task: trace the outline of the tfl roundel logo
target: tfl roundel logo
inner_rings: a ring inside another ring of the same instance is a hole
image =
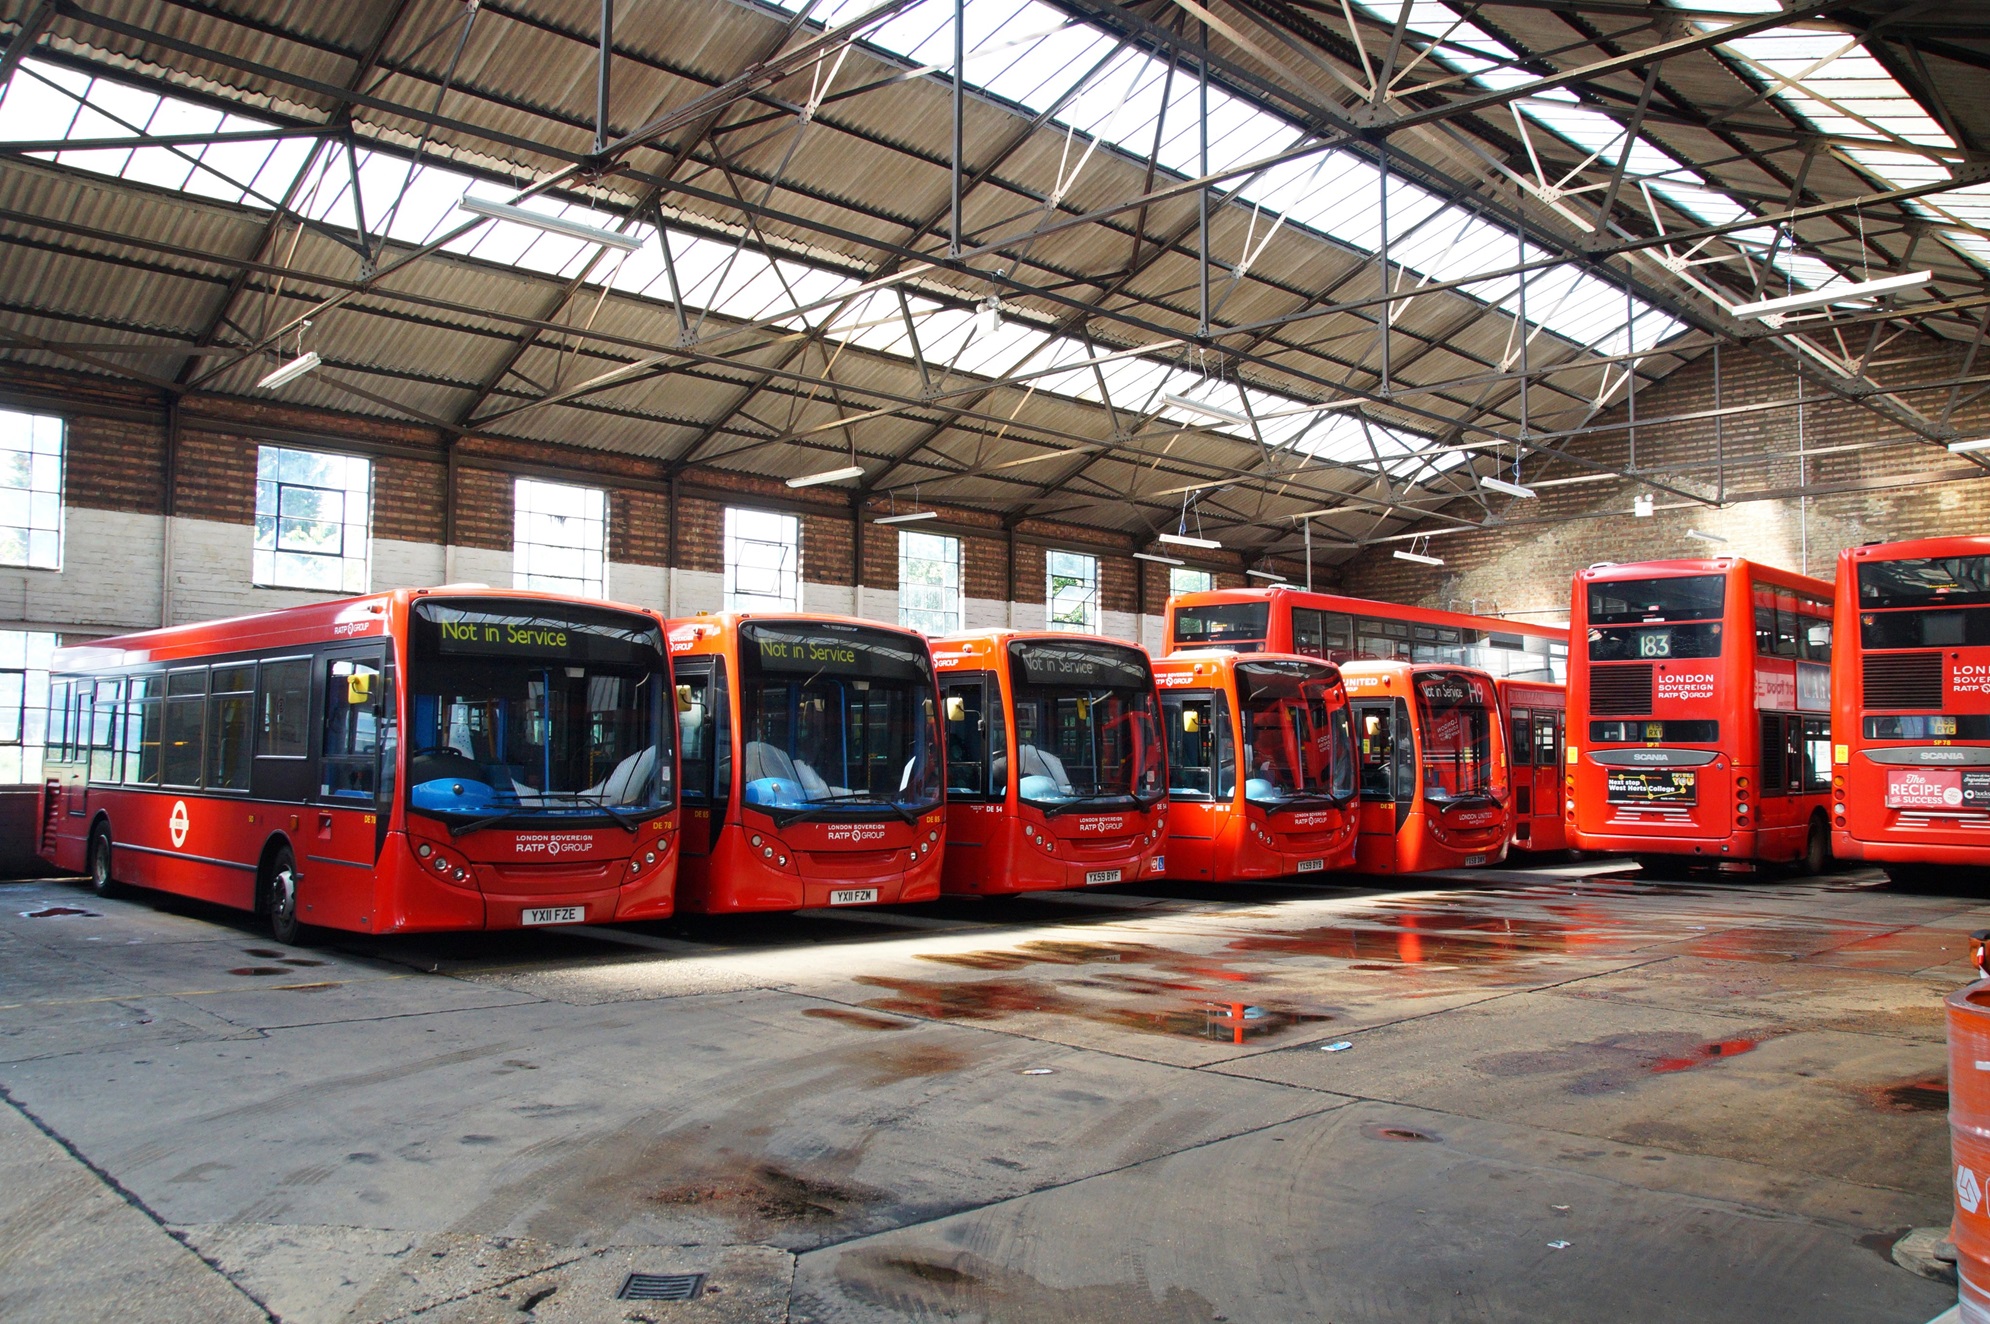
[[[184,800],[176,800],[170,813],[169,822],[169,832],[172,845],[177,849],[183,846],[188,834],[190,820],[188,810]]]

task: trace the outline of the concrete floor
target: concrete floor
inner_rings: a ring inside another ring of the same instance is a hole
[[[1902,1230],[1948,1221],[1942,996],[1968,978],[1966,932],[1990,922],[1979,899],[1891,890],[1874,874],[1734,884],[1650,884],[1618,865],[1423,878],[1406,891],[1363,886],[1135,887],[1009,901],[521,934],[345,940],[311,951],[276,947],[241,917],[155,896],[105,902],[64,881],[0,885],[0,1251],[0,1318],[10,1320],[855,1320],[1070,1321],[1695,1320],[1928,1321],[1955,1293],[1892,1265],[1886,1249]],[[659,1306],[613,1299],[630,1271],[707,1274],[700,1300]]]

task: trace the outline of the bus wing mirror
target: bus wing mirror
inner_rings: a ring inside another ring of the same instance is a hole
[[[966,717],[966,707],[964,695],[950,695],[945,697],[945,720],[950,723],[964,721]]]
[[[681,713],[690,711],[695,707],[692,686],[688,684],[679,684],[675,686],[677,711]]]
[[[361,672],[346,676],[346,700],[349,706],[363,705],[371,701],[373,694],[373,675]]]
[[[1182,712],[1182,727],[1185,733],[1192,734],[1199,733],[1202,729],[1202,716],[1197,710],[1184,708]]]

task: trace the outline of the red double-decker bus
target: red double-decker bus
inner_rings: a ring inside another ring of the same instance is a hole
[[[943,888],[946,892],[988,896],[1116,883],[1159,873],[1167,826],[1167,776],[1153,669],[1145,650],[1123,642],[1066,633],[991,630],[950,635],[931,644],[939,681],[946,738],[947,826]]]
[[[1839,558],[1835,605],[1836,645],[1832,674],[1834,750],[1832,842],[1838,856],[1879,862],[1901,879],[1931,867],[1990,865],[1990,536],[1941,538],[1847,549]]]
[[[40,853],[60,869],[88,871],[100,892],[128,883],[261,913],[280,942],[301,942],[316,928],[385,933],[658,918],[671,914],[677,862],[676,727],[668,701],[671,674],[660,619],[645,611],[542,594],[453,586],[393,592],[106,639],[56,653]]]
[[[1168,601],[1166,627],[1171,650],[1226,648],[1241,652],[1261,651],[1317,657],[1338,663],[1357,660],[1385,660],[1473,667],[1494,676],[1561,682],[1565,676],[1569,631],[1560,625],[1540,625],[1314,592],[1280,585],[1269,587],[1178,594]]]
[[[1565,743],[1567,688],[1559,684],[1501,678],[1495,682],[1510,743],[1514,815],[1513,848],[1534,853],[1560,852],[1568,849],[1563,788],[1562,751]]]
[[[719,913],[921,901],[939,896],[945,822],[944,768],[934,671],[926,639],[909,630],[831,616],[796,614],[723,613],[669,622],[682,745],[684,826],[678,901],[680,910]]]
[[[1195,651],[1170,655],[1154,663],[1168,745],[1169,806],[1165,871],[1169,878],[1220,882],[1344,870],[1354,866],[1358,812],[1353,743],[1347,696],[1337,666],[1311,657]]]
[[[1571,664],[1566,790],[1572,842],[1579,848],[1633,853],[1660,870],[1696,861],[1744,871],[1761,862],[1802,862],[1814,873],[1829,861],[1831,587],[1821,581],[1736,558],[1590,566],[1574,578],[1571,630],[1582,644]]]
[[[1356,867],[1367,873],[1408,873],[1496,864],[1506,857],[1515,821],[1506,736],[1494,679],[1478,668],[1361,660],[1341,667],[1349,698],[1360,763],[1360,831]]]

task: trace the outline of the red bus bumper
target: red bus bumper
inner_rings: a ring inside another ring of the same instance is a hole
[[[746,828],[734,822],[721,827],[708,855],[685,855],[679,870],[676,903],[681,912],[711,914],[793,910],[856,904],[897,904],[935,900],[940,894],[944,853],[943,842],[927,841],[927,827],[923,819],[916,837],[928,847],[921,852],[912,832],[904,831],[905,843],[876,849],[807,850],[780,843],[771,859],[761,853],[776,841],[761,828],[762,846],[751,846]],[[873,894],[854,899],[849,894]]]

